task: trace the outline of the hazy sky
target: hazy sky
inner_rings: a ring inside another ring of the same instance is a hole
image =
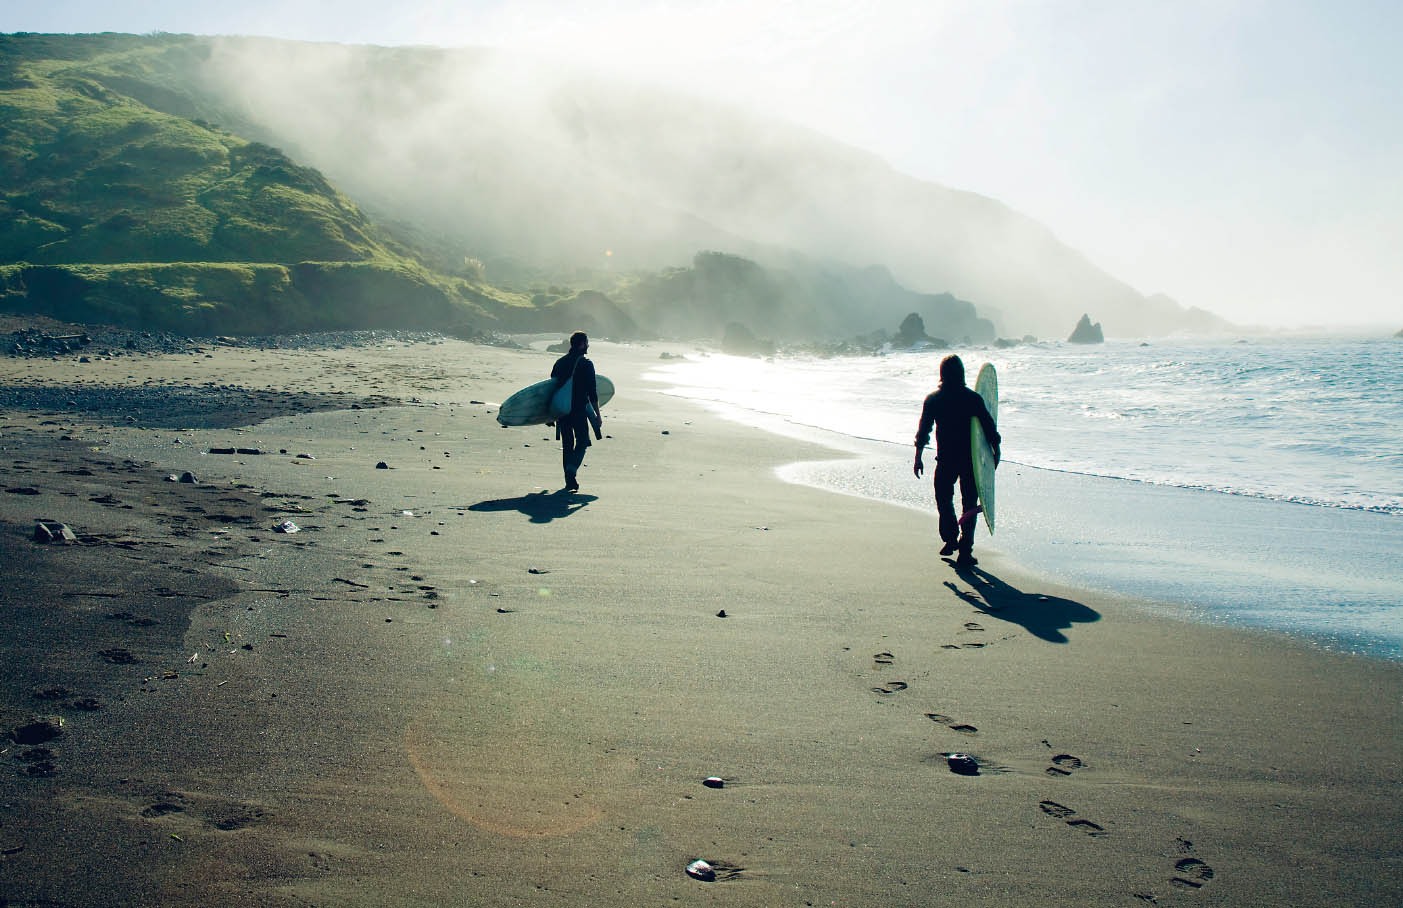
[[[1240,322],[1271,324],[1403,323],[1403,53],[1403,1],[1207,0],[971,0],[457,0],[256,0],[212,5],[179,0],[0,0],[0,31],[147,31],[258,35],[354,43],[506,46],[603,66],[774,113],[875,153],[908,174],[990,196],[1038,219],[1101,267],[1146,293],[1160,292]]]

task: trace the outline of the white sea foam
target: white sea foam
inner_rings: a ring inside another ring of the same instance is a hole
[[[1054,344],[960,351],[971,376],[986,359],[999,369],[1001,399],[999,419],[1006,459],[1031,466],[1250,496],[1403,515],[1403,341],[1254,340],[1249,342],[1117,342],[1091,347]],[[674,394],[725,404],[856,437],[910,444],[922,397],[934,387],[943,350],[864,357],[752,359],[715,355],[670,362],[648,374]]]
[[[1403,538],[1396,522],[1403,511],[1403,342],[1293,341],[1121,343],[1085,348],[1058,344],[960,351],[970,375],[987,359],[999,368],[1004,461],[998,546],[1038,572],[1074,585],[1118,591],[1163,604],[1193,619],[1267,628],[1300,635],[1330,647],[1403,661]],[[858,358],[754,360],[711,354],[661,366],[647,375],[673,394],[710,402],[722,411],[758,426],[843,447],[857,458],[788,465],[780,471],[783,478],[931,512],[930,484],[911,479],[909,457],[921,400],[935,382],[943,351]]]

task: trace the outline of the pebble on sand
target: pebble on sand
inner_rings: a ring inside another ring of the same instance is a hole
[[[698,859],[687,865],[686,869],[686,873],[693,878],[705,882],[711,882],[716,880],[716,874],[714,869],[708,862]]]
[[[65,524],[54,521],[38,521],[35,527],[33,538],[35,542],[64,544],[77,542],[77,535]]]
[[[947,757],[947,764],[952,772],[961,775],[979,775],[979,764],[972,755],[960,753],[949,753]]]

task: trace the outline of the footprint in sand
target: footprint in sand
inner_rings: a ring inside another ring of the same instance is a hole
[[[881,652],[874,655],[873,659],[876,664],[883,665],[890,665],[894,663],[894,657],[892,653],[888,652]]]
[[[965,622],[964,627],[967,631],[977,632],[981,632],[985,629],[976,622]]]
[[[937,723],[945,726],[954,731],[971,735],[977,733],[977,728],[971,724],[957,722],[952,718],[943,714],[933,713],[925,713],[926,717]]]
[[[1069,754],[1058,754],[1051,758],[1052,765],[1046,769],[1046,773],[1053,776],[1066,776],[1071,775],[1073,771],[1084,768],[1085,764],[1081,759]]]
[[[884,686],[872,688],[873,692],[884,695],[906,690],[909,686],[905,681],[887,681]]]
[[[1201,860],[1191,857],[1178,860],[1175,865],[1175,871],[1180,875],[1171,878],[1171,883],[1182,888],[1196,890],[1201,888],[1214,877],[1214,872],[1211,867]]]
[[[1087,820],[1078,818],[1073,819],[1076,813],[1073,809],[1057,803],[1045,800],[1039,803],[1040,809],[1045,813],[1056,818],[1061,819],[1068,825],[1095,837],[1106,835],[1104,828],[1097,824]]]

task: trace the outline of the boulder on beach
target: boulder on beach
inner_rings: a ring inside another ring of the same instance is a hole
[[[1104,336],[1100,322],[1092,323],[1088,314],[1083,314],[1067,342],[1084,344],[1099,343],[1104,343]]]

